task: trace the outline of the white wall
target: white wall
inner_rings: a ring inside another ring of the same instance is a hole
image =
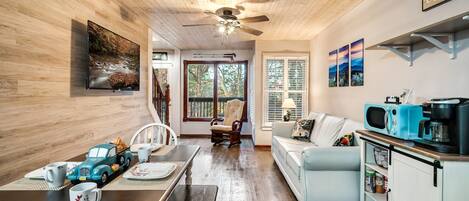
[[[160,61],[156,63],[166,63],[164,64],[170,63],[173,65],[169,67],[166,65],[155,65],[159,68],[161,66],[168,69],[168,83],[170,87],[170,96],[171,100],[169,110],[170,108],[170,126],[175,132],[178,136],[181,132],[181,127],[180,123],[181,115],[179,106],[181,102],[180,94],[182,89],[179,81],[181,76],[181,72],[179,67],[180,65],[180,50],[175,47],[172,49],[158,49],[158,47],[153,47],[153,51],[157,51],[168,52],[168,61]]]
[[[372,0],[365,0],[364,2],[323,31],[311,41],[311,63],[312,67],[311,76],[310,110],[324,112],[346,117],[356,120],[363,121],[363,106],[365,102],[383,102],[386,95],[399,95],[404,88],[414,88],[417,97],[469,97],[469,38],[469,31],[457,34],[458,42],[458,51],[456,60],[450,60],[448,54],[425,43],[418,44],[416,48],[421,49],[415,52],[416,58],[412,67],[404,60],[386,50],[365,50],[365,86],[360,87],[328,88],[328,52],[361,38],[365,38],[365,46],[378,43],[399,35],[465,12],[469,10],[469,0],[453,0],[427,12],[421,12],[421,0],[394,1]]]
[[[179,121],[181,122],[181,134],[188,134],[186,135],[195,134],[210,134],[209,126],[210,128],[209,122],[184,122],[182,118],[183,116],[183,101],[182,101],[184,93],[183,88],[184,84],[183,75],[183,68],[184,70],[183,61],[186,60],[204,60],[209,61],[211,60],[222,61],[226,60],[229,61],[229,59],[211,58],[194,58],[193,55],[195,53],[218,54],[229,53],[234,53],[238,56],[234,59],[241,61],[248,60],[248,68],[252,66],[251,63],[252,63],[253,51],[251,50],[183,50],[181,52],[180,69],[180,75],[179,82],[181,91],[179,96],[181,100],[180,103],[180,112],[179,110],[180,117]],[[251,134],[251,118],[249,118],[251,101],[248,95],[248,112],[247,110],[248,118],[248,123],[243,123],[242,134]],[[251,82],[248,77],[248,91]],[[251,71],[248,69],[249,73]]]
[[[293,53],[297,52],[308,53],[310,50],[310,41],[293,41],[289,40],[275,41],[267,41],[257,40],[255,43],[255,51],[254,60],[256,61],[254,64],[254,91],[251,92],[254,94],[255,110],[254,112],[255,116],[255,122],[253,130],[253,140],[255,143],[255,145],[271,145],[272,134],[271,130],[262,130],[263,100],[263,87],[262,54],[265,53]]]

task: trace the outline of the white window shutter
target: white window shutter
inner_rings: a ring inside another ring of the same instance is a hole
[[[307,110],[307,92],[308,62],[307,55],[300,56],[268,56],[264,57],[264,97],[263,124],[263,128],[267,128],[271,127],[272,123],[278,121],[282,121],[284,112],[281,106],[285,98],[292,98],[295,102],[297,108],[291,110],[292,112],[291,120],[295,120],[306,116]]]

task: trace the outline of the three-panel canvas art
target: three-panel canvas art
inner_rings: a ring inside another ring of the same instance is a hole
[[[360,86],[364,86],[364,39],[361,39],[354,42],[349,45],[348,44],[336,50],[331,51],[328,58],[329,64],[328,68],[329,76],[329,87],[333,87]]]

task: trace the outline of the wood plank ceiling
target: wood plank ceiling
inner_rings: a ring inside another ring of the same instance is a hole
[[[363,0],[135,0],[131,1],[127,0],[118,0],[123,6],[128,8],[145,19],[156,33],[180,49],[249,49],[253,48],[253,40],[309,40],[335,20],[359,4]],[[201,27],[182,27],[183,24],[210,23],[216,23],[216,17],[205,14],[203,11],[207,10],[214,11],[221,7],[237,7],[242,8],[241,14],[237,17],[241,18],[260,15],[266,15],[270,18],[270,22],[252,23],[246,25],[263,31],[265,33],[258,37],[237,31],[227,37],[217,32],[216,27],[207,26]]]

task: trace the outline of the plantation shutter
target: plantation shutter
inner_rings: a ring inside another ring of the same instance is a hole
[[[296,104],[297,108],[291,110],[292,113],[291,120],[295,120],[304,117],[307,111],[307,56],[297,57],[273,56],[266,56],[264,59],[264,98],[263,127],[267,128],[271,127],[273,122],[282,121],[283,117],[284,111],[281,107],[285,98],[292,98]]]
[[[266,63],[267,66],[266,71],[267,79],[266,77],[267,83],[266,87],[267,105],[267,111],[264,117],[270,122],[278,121],[282,119],[282,109],[281,107],[283,99],[284,85],[284,60],[280,59],[268,59]]]

